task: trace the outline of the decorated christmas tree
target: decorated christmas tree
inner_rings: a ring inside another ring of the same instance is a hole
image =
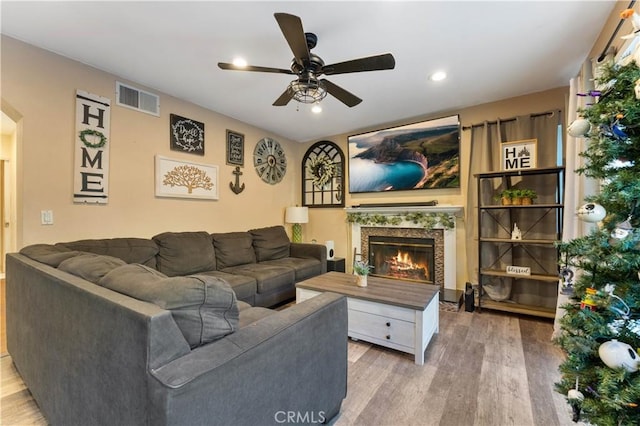
[[[562,378],[556,385],[558,391],[565,394],[574,411],[574,421],[582,420],[594,425],[640,425],[640,356],[637,352],[640,347],[640,69],[633,60],[630,64],[622,66],[612,64],[604,67],[597,82],[600,90],[592,92],[595,102],[581,111],[582,123],[588,128],[586,149],[581,154],[585,159],[585,166],[577,172],[596,180],[601,184],[598,195],[588,197],[578,213],[579,220],[597,223],[589,234],[559,245],[562,261],[563,292],[571,295],[570,302],[564,306],[567,314],[561,319],[562,335],[556,341],[568,355],[560,367]]]

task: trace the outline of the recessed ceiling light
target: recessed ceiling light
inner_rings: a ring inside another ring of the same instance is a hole
[[[245,59],[241,58],[234,58],[232,62],[235,66],[240,67],[245,67],[247,66],[247,62]]]
[[[315,104],[312,108],[312,112],[317,114],[318,113],[322,112],[322,108],[319,104]]]
[[[434,73],[430,76],[430,79],[433,81],[439,81],[444,80],[447,76],[447,74],[443,71],[439,71]]]

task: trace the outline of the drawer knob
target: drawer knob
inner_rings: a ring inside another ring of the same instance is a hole
[[[390,327],[391,325],[390,321],[389,323],[388,321],[386,324],[387,327]]]
[[[388,334],[386,337],[387,340],[390,340],[391,338],[390,334],[389,336]]]

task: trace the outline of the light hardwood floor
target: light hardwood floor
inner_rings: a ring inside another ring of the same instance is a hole
[[[562,352],[550,342],[552,323],[548,320],[491,312],[484,309],[483,314],[440,311],[440,333],[434,337],[425,353],[425,366],[415,366],[412,355],[360,342],[349,342],[348,394],[343,404],[340,416],[333,422],[335,426],[360,425],[434,425],[451,426],[480,425],[485,426],[572,425],[570,409],[563,396],[553,391],[553,383],[560,377],[557,368],[562,358]],[[0,408],[0,425],[47,424],[42,416],[8,356],[1,359],[2,378]]]

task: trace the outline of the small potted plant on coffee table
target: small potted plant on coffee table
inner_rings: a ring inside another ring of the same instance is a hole
[[[367,287],[367,277],[371,270],[372,266],[368,265],[368,261],[359,260],[355,260],[353,267],[354,274],[356,277],[356,285],[360,287]]]

